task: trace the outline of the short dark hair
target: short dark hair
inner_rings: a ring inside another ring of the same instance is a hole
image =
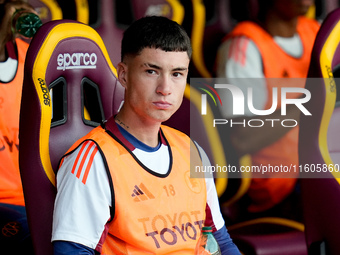
[[[176,51],[187,52],[189,58],[191,58],[192,51],[190,39],[183,27],[182,27],[177,23],[165,17],[159,16],[146,16],[134,22],[129,26],[124,33],[121,46],[121,60],[123,61],[124,57],[128,55],[132,55],[134,56],[140,54],[144,48],[151,48],[160,49],[166,51]]]

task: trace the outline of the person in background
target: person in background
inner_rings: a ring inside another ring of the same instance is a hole
[[[0,86],[0,226],[1,230],[0,239],[0,254],[34,254],[27,222],[23,193],[19,169],[18,155],[19,141],[18,137],[19,127],[19,117],[24,70],[24,61],[29,44],[16,37],[11,28],[12,16],[17,9],[26,9],[35,12],[32,6],[25,1],[0,0]]]
[[[179,107],[182,102],[192,50],[189,37],[181,26],[165,17],[147,16],[136,21],[125,31],[122,41],[121,61],[117,67],[118,78],[125,89],[124,103],[119,113],[78,141],[70,149],[63,157],[56,177],[57,189],[53,219],[52,241],[55,255],[68,254],[145,254],[193,254],[203,225],[212,226],[216,238],[223,254],[235,255],[240,253],[228,234],[220,211],[213,178],[190,178],[190,164],[208,163],[207,157],[203,150],[197,148],[184,133],[160,124],[168,119]],[[82,173],[86,168],[88,173],[85,184],[83,177],[77,178],[74,173]],[[196,150],[190,158],[190,146]],[[79,166],[80,160],[86,163]]]
[[[304,16],[310,7],[314,4],[314,0],[258,0],[259,8],[257,20],[240,22],[225,38],[219,48],[216,60],[216,77],[228,79],[230,83],[239,87],[246,96],[248,88],[252,88],[254,108],[260,110],[268,109],[272,106],[273,98],[273,87],[298,87],[303,88],[306,80],[293,78],[306,78],[308,71],[313,44],[320,25],[317,21]],[[252,165],[261,166],[298,166],[298,126],[290,128],[277,125],[273,128],[266,125],[260,128],[249,127],[248,125],[234,125],[231,129],[231,141],[239,157],[246,155],[251,155]],[[287,178],[281,178],[285,173],[277,173],[266,176],[260,174],[253,177],[246,199],[247,217],[270,216],[282,216],[300,220],[296,215],[297,197],[295,191],[298,191],[297,179],[298,173],[292,174]],[[250,119],[290,119],[299,120],[300,111],[295,105],[287,105],[287,115],[281,117],[280,100],[280,89],[277,110],[269,116],[254,115],[249,109],[245,108],[245,116],[237,117],[232,115],[232,98],[225,90],[219,90],[219,94],[223,97],[223,107],[220,111],[224,117],[239,122],[245,120],[245,124]],[[278,81],[264,78],[278,78],[285,81],[280,86]],[[291,97],[304,97],[297,93]]]

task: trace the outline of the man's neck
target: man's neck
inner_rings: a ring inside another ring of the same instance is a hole
[[[160,128],[160,123],[148,123],[138,118],[127,117],[122,111],[115,116],[115,120],[118,125],[119,125],[136,138],[143,143],[151,147],[155,147],[158,145],[159,141],[159,136],[158,136]]]
[[[297,23],[298,19],[297,17],[289,19],[283,19],[275,15],[268,15],[268,16],[264,25],[269,34],[273,36],[287,37],[285,38],[293,37],[295,33],[296,35],[297,29]]]

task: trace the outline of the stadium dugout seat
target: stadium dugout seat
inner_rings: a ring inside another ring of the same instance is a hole
[[[43,24],[47,22],[52,20],[56,20],[67,19],[76,20],[85,24],[89,24],[89,11],[88,0],[76,0],[72,1],[66,0],[27,0],[32,5],[39,15],[40,19],[41,19]]]
[[[213,67],[218,46],[225,34],[229,32],[233,26],[231,20],[229,0],[217,0],[211,1],[191,0],[191,3],[186,3],[187,9],[192,11],[186,11],[186,29],[191,38],[193,51],[190,74],[191,77],[200,77],[209,78],[213,77]]]
[[[333,255],[340,254],[340,246],[338,240],[340,233],[340,222],[339,218],[340,212],[340,178],[339,174],[340,154],[340,138],[339,134],[340,120],[339,74],[340,60],[340,8],[330,12],[323,22],[318,34],[314,45],[306,87],[311,92],[311,99],[304,105],[312,115],[309,116],[302,115],[300,119],[299,146],[299,152],[301,171],[301,186],[304,215],[305,232],[309,255],[324,254],[329,254]]]
[[[66,19],[71,20],[75,20],[81,22],[85,24],[89,24],[90,13],[88,0],[71,0],[73,1],[67,0],[58,0],[58,3],[63,13],[63,18]]]
[[[326,0],[328,1],[321,0],[317,0],[313,1],[316,3],[314,5],[315,7],[313,11],[313,16],[310,17],[312,17],[321,22],[322,22],[329,13],[334,10],[340,6],[340,2],[337,0]]]
[[[76,140],[84,135],[110,116],[118,112],[123,99],[124,89],[117,80],[116,71],[110,60],[108,53],[101,38],[96,31],[89,26],[75,21],[67,20],[45,22],[32,40],[27,53],[24,71],[24,80],[20,116],[19,137],[20,141],[19,150],[19,163],[26,205],[28,221],[36,255],[53,255],[51,240],[52,216],[56,192],[55,181],[55,172],[60,158]]]
[[[85,24],[89,24],[89,8],[88,1],[86,0],[75,0],[76,10],[76,20]]]
[[[252,19],[255,15],[257,11],[257,0],[240,0],[236,1],[226,0],[191,0],[191,6],[186,2],[187,9],[192,11],[186,11],[186,28],[190,34],[193,48],[192,65],[190,72],[191,77],[201,77],[208,78],[215,77],[215,60],[218,48],[226,34],[230,32],[235,25],[240,21],[246,19]]]
[[[55,0],[28,0],[28,3],[32,5],[39,15],[39,16],[42,21],[42,23],[45,23],[52,20],[58,20],[63,18],[63,14],[61,9],[57,1]]]

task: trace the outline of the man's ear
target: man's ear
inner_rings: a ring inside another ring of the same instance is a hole
[[[117,66],[117,69],[118,79],[123,87],[126,88],[127,65],[124,63],[123,62],[119,62]]]

